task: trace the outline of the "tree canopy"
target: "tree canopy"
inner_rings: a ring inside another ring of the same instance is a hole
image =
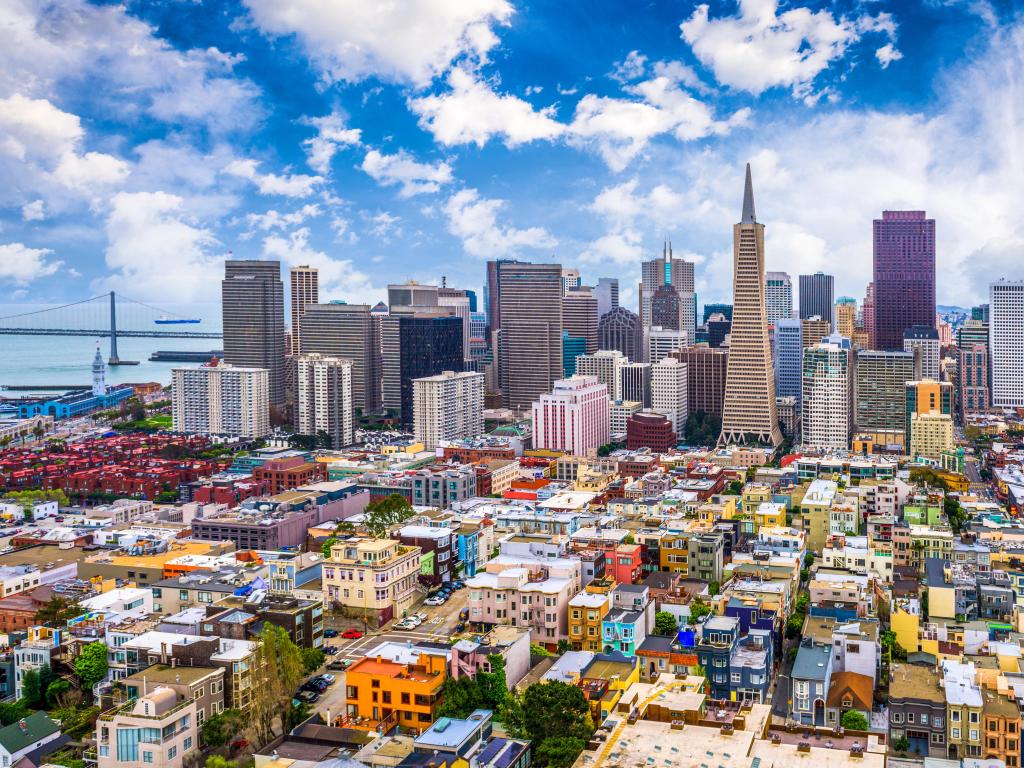
[[[862,712],[854,710],[850,710],[843,713],[840,721],[843,728],[852,730],[867,731],[869,726],[867,718]]]
[[[108,668],[108,649],[105,643],[97,641],[84,646],[75,661],[74,666],[75,672],[82,682],[83,686],[91,690],[94,686],[105,678]]]
[[[675,617],[672,613],[665,611],[660,611],[655,614],[654,635],[671,636],[675,634],[676,630],[676,621]]]
[[[684,430],[687,443],[691,445],[702,446],[712,446],[716,444],[721,433],[721,417],[700,410],[690,412],[687,418]]]
[[[365,510],[365,524],[369,533],[376,538],[382,538],[386,536],[390,527],[403,522],[414,515],[414,511],[411,505],[402,495],[396,493],[370,503]]]
[[[252,725],[259,743],[264,744],[270,741],[274,734],[274,724],[291,706],[292,695],[303,675],[304,665],[301,651],[291,640],[285,630],[278,626],[267,623],[260,632],[254,665],[259,681],[254,687],[250,711]]]

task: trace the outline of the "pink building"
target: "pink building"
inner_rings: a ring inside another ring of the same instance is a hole
[[[532,405],[534,448],[556,450],[582,456],[592,454],[601,446],[610,441],[610,403],[607,387],[595,376],[576,375],[555,382],[552,392],[543,394]]]

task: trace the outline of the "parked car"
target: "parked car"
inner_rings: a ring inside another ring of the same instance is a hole
[[[337,637],[339,633],[336,629],[329,629],[324,630],[323,636],[326,638],[333,638]]]
[[[332,661],[327,665],[327,669],[337,671],[342,671],[346,670],[350,663],[348,660],[335,660],[337,661]]]
[[[415,627],[417,627],[423,623],[423,619],[419,618],[419,616],[412,614],[404,619],[405,622],[410,623]]]
[[[300,702],[311,704],[319,700],[320,696],[319,692],[304,690],[299,693],[296,697]]]
[[[334,646],[324,646],[323,650],[325,654],[329,655],[333,655],[337,653],[339,649]]]
[[[434,606],[438,606],[442,605],[446,602],[447,598],[439,595],[435,595],[426,599],[424,602],[425,605]]]
[[[363,632],[359,630],[355,629],[349,629],[344,631],[341,635],[342,638],[351,640],[354,639],[359,639],[363,637]]]
[[[428,618],[427,614],[422,612],[416,613],[411,615],[418,619],[421,623],[427,620]]]
[[[333,684],[336,680],[336,677],[334,675],[327,673],[320,675],[320,679],[321,679],[329,686]]]
[[[461,590],[465,587],[465,583],[460,580],[456,580],[452,582],[452,586],[457,590]]]
[[[405,619],[404,619],[394,624],[393,629],[402,631],[411,630],[415,629],[417,625],[414,623]]]

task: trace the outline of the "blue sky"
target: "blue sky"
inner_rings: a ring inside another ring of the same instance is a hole
[[[324,297],[376,302],[389,282],[413,279],[479,289],[488,257],[552,260],[581,269],[585,282],[616,275],[631,307],[640,264],[671,237],[675,252],[696,258],[700,300],[729,300],[732,224],[739,214],[743,163],[752,162],[759,219],[767,223],[767,267],[796,274],[820,269],[837,275],[837,292],[862,298],[869,276],[871,219],[884,208],[924,208],[938,220],[939,303],[979,302],[993,278],[1021,278],[1024,246],[1024,11],[1016,2],[858,1],[834,2],[517,2],[513,0],[298,0],[86,2],[82,0],[0,0],[0,234],[0,301],[48,302],[80,298],[111,288],[169,307],[216,302],[224,254],[320,266]]]

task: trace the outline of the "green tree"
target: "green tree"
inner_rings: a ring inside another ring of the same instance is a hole
[[[301,651],[291,640],[285,630],[278,626],[266,623],[259,635],[257,649],[253,665],[257,679],[250,707],[251,722],[258,743],[265,744],[273,738],[275,721],[291,707],[292,694],[303,675],[303,663]]]
[[[214,715],[205,720],[201,728],[200,737],[204,746],[214,748],[223,746],[232,740],[241,733],[245,723],[245,717],[239,709],[225,709],[220,713]]]
[[[411,505],[402,495],[396,493],[370,503],[365,510],[365,524],[369,533],[376,538],[382,538],[386,536],[390,527],[405,521],[414,515],[414,511]]]
[[[804,558],[804,567],[809,568],[814,563],[815,557],[814,553],[810,552],[806,552]]]
[[[442,687],[442,704],[439,710],[439,715],[456,718],[466,718],[476,709],[483,707],[483,702],[481,688],[474,679],[468,676],[464,676],[457,678],[447,678]]]
[[[67,680],[61,679],[57,679],[50,682],[45,691],[45,697],[46,705],[51,709],[58,707],[62,704],[72,689],[71,685]]]
[[[676,621],[675,617],[672,613],[665,611],[660,611],[655,614],[654,634],[664,636],[673,636],[676,631]]]
[[[733,495],[740,495],[743,489],[743,485],[742,481],[738,480],[734,480],[727,486],[727,493]]]
[[[840,723],[844,729],[862,731],[867,731],[869,727],[868,721],[863,713],[855,710],[850,710],[843,713]]]
[[[585,747],[587,742],[579,738],[567,736],[563,737],[554,737],[546,739],[538,745],[534,753],[534,764],[551,768],[569,768],[576,760]]]
[[[24,698],[11,702],[0,702],[0,725],[10,725],[31,714],[29,707]]]
[[[108,670],[108,649],[105,643],[97,641],[83,647],[74,663],[74,669],[85,688],[91,690],[94,686],[105,678]]]
[[[684,430],[687,443],[696,446],[713,446],[717,441],[721,433],[721,417],[700,410],[696,410],[688,415]]]
[[[234,761],[229,760],[221,755],[209,755],[204,762],[204,768],[238,768],[238,764]]]
[[[331,547],[338,542],[338,537],[331,536],[325,540],[321,547],[321,552],[322,556],[325,560],[331,558]]]
[[[300,650],[303,666],[303,670],[306,675],[310,675],[317,671],[326,662],[326,655],[320,648],[301,648]]]
[[[481,671],[476,674],[475,679],[480,689],[485,708],[498,712],[505,706],[508,695],[504,657],[499,654],[489,654],[487,658],[490,671]]]
[[[28,707],[34,709],[38,709],[43,702],[44,696],[44,689],[42,688],[40,671],[36,669],[30,669],[22,675],[22,696]]]
[[[909,749],[909,741],[906,736],[901,736],[893,740],[892,745],[893,750],[898,753],[906,753]]]
[[[541,658],[554,656],[548,649],[541,645],[534,643],[530,643],[530,655],[533,657],[541,657]]]
[[[564,639],[558,640],[556,651],[557,649],[557,654],[561,655],[571,650],[571,645],[568,640]]]
[[[523,700],[523,722],[526,732],[536,745],[551,737],[570,737],[587,741],[593,733],[594,727],[591,717],[589,706],[580,688],[558,681],[547,681],[527,687]]]
[[[286,733],[309,718],[311,713],[311,707],[308,703],[299,701],[297,703],[293,701],[292,705],[284,710],[283,726]]]
[[[691,624],[695,624],[703,617],[712,613],[712,610],[702,598],[698,596],[690,603],[690,612]]]
[[[708,588],[709,592],[709,595],[713,597],[718,595],[720,592],[720,583],[717,581],[711,581]]]

